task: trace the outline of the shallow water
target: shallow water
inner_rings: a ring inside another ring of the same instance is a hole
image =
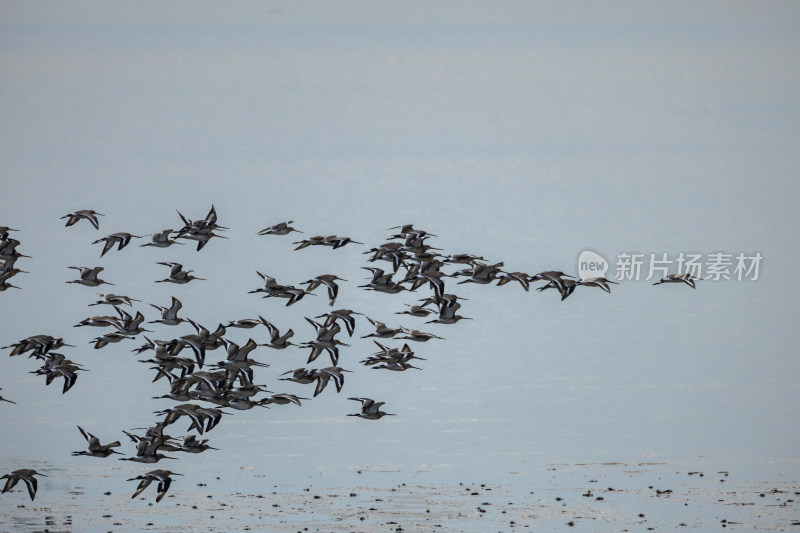
[[[759,464],[760,479],[751,479],[736,470],[685,469],[666,463],[549,464],[531,476],[509,475],[500,480],[469,479],[456,483],[440,483],[433,472],[365,471],[331,479],[322,476],[302,484],[274,484],[268,476],[248,468],[197,484],[192,476],[177,479],[164,501],[155,505],[153,488],[131,503],[128,493],[134,484],[112,488],[114,472],[99,476],[109,482],[107,495],[77,485],[53,502],[52,492],[56,484],[46,479],[34,504],[20,490],[6,496],[0,503],[0,525],[3,531],[236,531],[259,530],[282,531],[486,531],[562,531],[571,526],[592,531],[612,531],[646,529],[673,530],[683,527],[701,530],[723,527],[745,531],[785,531],[798,527],[798,461]],[[351,479],[352,484],[334,484]]]

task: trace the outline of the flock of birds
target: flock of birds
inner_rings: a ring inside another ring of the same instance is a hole
[[[342,329],[352,338],[362,315],[371,326],[370,332],[360,337],[372,339],[378,349],[360,362],[367,367],[398,372],[420,368],[412,363],[422,360],[409,345],[443,337],[404,326],[393,327],[351,309],[336,309],[306,320],[315,330],[314,338],[293,344],[294,330],[282,332],[262,316],[232,320],[211,329],[181,314],[182,302],[173,296],[169,306],[150,304],[160,318],[146,322],[143,312],[133,307],[142,301],[126,295],[104,293],[88,306],[104,306],[112,312],[83,319],[74,327],[95,327],[107,329],[91,341],[96,349],[142,336],[144,343],[131,351],[152,356],[141,361],[154,371],[153,382],[163,379],[169,390],[156,398],[173,400],[170,407],[156,412],[160,417],[140,433],[122,431],[135,445],[135,454],[121,459],[149,465],[171,457],[167,453],[200,453],[214,449],[203,436],[219,424],[229,409],[243,410],[274,405],[300,405],[309,398],[285,392],[273,393],[256,382],[256,369],[270,366],[250,356],[259,346],[282,351],[291,345],[308,351],[307,366],[325,354],[332,364],[321,368],[295,368],[280,374],[279,380],[313,386],[313,398],[322,393],[331,381],[340,393],[348,370],[339,366],[340,348],[350,346],[341,340]],[[390,294],[429,290],[427,295],[395,314],[428,319],[424,323],[453,324],[470,318],[458,314],[465,299],[446,291],[452,280],[457,284],[504,285],[515,281],[527,292],[533,282],[544,282],[536,291],[554,290],[564,301],[580,286],[598,288],[609,293],[614,282],[603,277],[580,279],[560,271],[545,271],[534,274],[503,271],[504,262],[493,263],[473,254],[445,254],[427,242],[435,235],[407,224],[388,229],[395,232],[385,242],[364,252],[368,263],[384,262],[389,265],[361,267],[371,273],[370,279],[358,288]],[[43,364],[31,373],[44,376],[46,385],[63,377],[63,394],[71,389],[85,368],[55,350],[72,346],[60,338],[40,333],[3,347],[13,356],[26,354]],[[264,284],[248,292],[267,298],[283,298],[290,307],[324,285],[330,308],[335,306],[342,278],[326,272],[296,285],[281,284],[275,278],[257,271]],[[164,248],[194,240],[199,252],[215,237],[226,238],[213,206],[203,219],[192,220],[179,213],[183,226],[178,230],[167,229],[153,234],[145,246]],[[14,267],[18,259],[30,257],[16,251],[21,242],[9,236],[15,229],[0,226],[0,291],[17,287],[8,281],[24,271]],[[152,482],[158,482],[156,503],[165,496],[177,472],[158,468],[129,479],[139,481],[132,498],[139,496]],[[78,426],[89,447],[72,455],[105,458],[119,453],[120,441],[102,444],[99,438]],[[2,493],[10,491],[20,480],[26,484],[31,500],[36,496],[38,471],[22,468],[0,477],[6,480]],[[347,415],[373,421],[395,414],[381,410],[386,402],[356,396],[348,398],[360,404],[359,411]],[[312,246],[327,246],[336,249],[352,244],[363,244],[350,238],[331,235],[303,239],[292,243],[297,251]],[[166,261],[157,263],[169,268],[169,275],[158,283],[185,284],[202,279],[179,263]],[[103,245],[100,258],[115,248],[120,251],[141,236],[119,231],[91,243]],[[69,266],[80,273],[77,279],[66,282],[95,287],[114,284],[100,278],[103,267]],[[194,332],[156,341],[146,335],[149,323],[164,326],[190,325]],[[260,344],[251,338],[240,346],[227,335],[230,329],[252,329],[264,327],[270,340]],[[67,228],[85,220],[99,231],[101,212],[81,210],[65,215]],[[285,236],[298,231],[287,220],[257,232],[262,236]],[[168,427],[184,417],[189,420],[191,433],[178,439],[166,433]],[[698,278],[686,273],[667,275],[657,283],[683,283],[693,288]],[[222,350],[226,356],[218,362],[206,361],[208,351]],[[392,339],[405,341],[401,348],[386,345]],[[1,396],[0,401],[16,403]],[[445,267],[457,268],[447,273]]]

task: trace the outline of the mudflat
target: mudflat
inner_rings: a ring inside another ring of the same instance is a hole
[[[409,482],[388,483],[406,477],[402,471],[364,477],[365,483],[348,486],[325,486],[325,478],[306,485],[277,486],[264,477],[264,490],[230,491],[231,479],[214,479],[206,483],[192,483],[190,479],[176,482],[165,499],[157,505],[149,491],[131,501],[130,492],[86,490],[79,486],[61,493],[57,484],[48,488],[44,482],[34,503],[19,488],[0,497],[0,531],[92,532],[97,531],[360,531],[564,531],[573,528],[586,531],[709,530],[721,528],[744,531],[785,531],[800,528],[800,484],[796,477],[796,462],[781,465],[766,465],[763,479],[745,479],[734,470],[678,470],[668,463],[606,463],[550,465],[534,476],[508,476],[502,484],[476,480],[442,483],[420,481],[420,476],[408,472]]]

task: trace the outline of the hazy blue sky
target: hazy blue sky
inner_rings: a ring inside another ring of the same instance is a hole
[[[98,309],[87,307],[99,291],[69,284],[72,266],[103,266],[114,291],[138,298],[149,321],[157,318],[147,303],[166,305],[174,294],[184,302],[183,314],[207,325],[261,314],[302,341],[314,336],[303,318],[328,311],[325,296],[308,297],[291,308],[245,293],[261,285],[255,269],[294,285],[324,271],[345,277],[338,303],[388,323],[426,329],[447,338],[416,346],[424,371],[386,374],[357,365],[375,347],[365,338],[342,350],[341,365],[352,370],[340,395],[329,391],[303,406],[235,413],[208,436],[226,452],[182,459],[182,464],[251,465],[265,469],[382,464],[414,468],[432,464],[470,471],[476,455],[488,471],[509,472],[552,461],[737,459],[751,461],[797,456],[798,360],[795,354],[797,237],[800,7],[794,2],[575,3],[513,2],[364,2],[114,3],[0,2],[0,224],[19,229],[22,274],[12,280],[24,290],[0,292],[0,346],[45,332],[79,346],[63,352],[90,369],[66,395],[33,374],[34,360],[0,357],[0,388],[19,405],[2,405],[1,467],[39,460],[81,465],[66,453],[83,445],[76,423],[109,440],[124,437],[119,431],[151,423],[165,387],[130,351],[138,340],[93,351],[88,342],[100,332],[71,327]],[[611,291],[580,290],[563,303],[552,293],[525,292],[518,286],[447,286],[467,298],[461,313],[475,320],[441,327],[393,314],[420,296],[373,294],[356,288],[368,280],[363,251],[386,240],[389,227],[411,222],[439,236],[430,242],[450,253],[475,253],[519,271],[576,270],[578,253],[590,248],[613,260],[619,252],[763,254],[759,281],[701,282],[697,289],[629,281]],[[119,230],[144,235],[181,225],[176,211],[201,219],[213,202],[228,232],[198,253],[190,246],[159,251],[133,245],[102,257],[94,240]],[[340,234],[367,244],[292,252],[293,237],[257,237],[258,229],[289,219],[307,236]],[[305,365],[306,351],[272,352],[262,347],[254,354],[273,365],[260,374],[271,390],[310,395],[310,389],[275,379],[280,372]],[[355,409],[350,395],[381,398],[397,416],[374,424],[344,416]],[[152,282],[166,274],[156,261],[179,261],[210,280],[173,288]],[[104,213],[99,231],[84,223],[65,229],[62,214],[89,207]],[[266,341],[264,330],[230,331],[231,339]],[[159,326],[155,338],[172,338],[192,330]],[[359,321],[358,335],[369,333],[369,323]]]

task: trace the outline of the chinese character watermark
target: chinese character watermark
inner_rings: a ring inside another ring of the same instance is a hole
[[[620,281],[658,280],[670,274],[689,274],[693,277],[713,281],[733,280],[738,281],[755,281],[759,279],[763,256],[760,252],[730,252],[716,251],[707,253],[685,252],[672,253],[664,252],[654,253],[632,252],[619,252],[614,262],[607,261],[602,255],[590,250],[585,250],[580,253],[578,260],[578,270],[581,280],[593,277],[604,277],[607,272],[613,272],[613,279]]]

